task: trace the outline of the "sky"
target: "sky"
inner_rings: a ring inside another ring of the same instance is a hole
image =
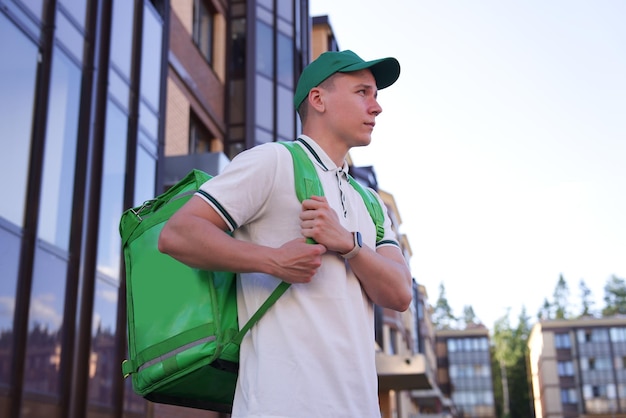
[[[471,306],[478,319],[491,329],[495,321],[508,315],[511,325],[516,326],[523,308],[533,324],[545,299],[551,300],[561,274],[568,284],[571,304],[579,311],[581,279],[591,291],[596,312],[604,306],[604,287],[612,275],[626,279],[626,24],[626,0],[609,0],[310,0],[311,16],[327,15],[340,49],[351,49],[366,60],[394,56],[401,64],[401,76],[394,85],[378,93],[383,112],[378,118],[371,145],[350,151],[355,166],[374,166],[380,188],[394,196],[402,221],[400,231],[407,236],[412,250],[411,269],[415,280],[426,287],[430,304],[436,304],[441,283],[454,314],[461,317],[465,306]]]

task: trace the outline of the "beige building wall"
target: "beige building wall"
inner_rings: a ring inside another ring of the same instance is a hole
[[[319,24],[313,26],[312,30],[311,41],[311,49],[312,53],[311,60],[315,59],[321,54],[328,51],[328,42],[329,38],[333,36],[332,28],[326,24]]]
[[[188,138],[190,110],[190,105],[184,93],[178,86],[170,76],[167,80],[167,97],[166,106],[165,143],[164,152],[165,156],[170,156],[185,155],[189,153]]]
[[[536,418],[555,418],[563,416],[558,373],[556,352],[553,332],[542,330],[541,324],[535,324],[531,332],[528,345],[530,350],[529,356],[530,360],[530,371]]]

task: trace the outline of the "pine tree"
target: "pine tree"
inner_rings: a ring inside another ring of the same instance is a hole
[[[581,300],[581,305],[582,309],[580,317],[587,316],[593,316],[592,307],[594,303],[591,290],[588,287],[582,278],[579,283],[579,287]]]
[[[445,287],[442,281],[439,287],[439,296],[436,302],[433,313],[432,319],[434,324],[437,329],[451,329],[457,320],[457,319],[454,315],[446,297]]]
[[[474,312],[473,307],[470,305],[466,305],[463,310],[463,318],[466,328],[467,328],[480,323]]]
[[[547,298],[544,298],[544,301],[536,317],[540,320],[548,320],[553,319],[552,312],[552,304],[549,302]]]
[[[568,312],[568,308],[569,290],[568,285],[561,273],[553,294],[554,299],[555,315],[555,319],[567,319],[569,316]]]
[[[626,284],[625,280],[614,275],[608,280],[604,288],[605,296],[604,295],[605,306],[602,311],[602,316],[611,316],[617,314],[626,314]]]

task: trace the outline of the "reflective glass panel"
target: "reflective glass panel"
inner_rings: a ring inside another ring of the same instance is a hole
[[[278,12],[279,16],[284,19],[288,21],[292,21],[293,17],[293,1],[279,1],[277,2]]]
[[[73,55],[75,59],[82,61],[84,39],[82,34],[64,14],[59,11],[58,10],[55,25],[56,23],[55,35]]]
[[[230,118],[229,122],[232,124],[241,124],[245,123],[245,80],[233,80],[230,84],[229,95],[230,93],[230,110],[229,114]]]
[[[86,12],[87,1],[83,0],[59,0],[60,2],[69,13],[76,22],[84,29]]]
[[[144,9],[144,17],[141,70],[141,96],[148,101],[149,105],[156,111],[158,111],[159,105],[161,64],[162,26],[162,22],[156,11],[154,11],[150,2],[145,2]]]
[[[255,139],[254,146],[259,145],[265,143],[271,142],[275,139],[272,135],[271,132],[269,132],[263,129],[259,128],[255,129]]]
[[[49,101],[50,99],[45,146],[38,236],[42,239],[57,246],[63,250],[67,250],[69,246],[69,239],[74,178],[80,94],[80,85],[81,71],[57,47],[53,56],[53,60]]]
[[[246,32],[246,22],[244,18],[234,19],[231,23],[231,43],[232,47],[231,60],[229,66],[230,72],[233,79],[241,78],[245,76],[245,66]]]
[[[24,375],[24,386],[26,391],[36,393],[50,395],[57,395],[59,391],[59,380],[63,317],[65,298],[65,282],[67,266],[67,258],[56,250],[41,242],[36,247],[28,326],[28,334]]]
[[[256,79],[255,103],[256,117],[256,124],[270,131],[273,131],[273,114],[274,108],[273,85],[271,81],[261,76],[257,76]]]
[[[90,356],[88,398],[90,403],[106,406],[112,405],[113,398],[112,388],[113,380],[119,378],[120,369],[115,357],[116,312],[118,300],[118,287],[98,278],[95,289],[92,331],[91,352]]]
[[[134,10],[134,2],[125,0],[115,0],[113,3],[113,10],[111,40],[111,60],[127,79],[130,79],[131,58],[132,48],[132,41]]]
[[[136,173],[135,180],[135,191],[134,206],[137,206],[146,201],[154,198],[156,194],[155,191],[156,167],[156,158],[143,147],[140,145],[137,151]]]
[[[47,4],[47,0],[17,0],[22,3],[40,20],[41,20],[44,7],[45,4]]]
[[[0,177],[8,181],[3,181],[3,195],[12,197],[9,199],[0,199],[0,216],[12,223],[21,227],[23,223],[26,191],[27,174],[30,150],[38,52],[37,47],[20,31],[0,13],[0,52],[0,57],[11,57],[11,59],[0,59],[0,145],[2,149],[0,153]]]
[[[113,69],[112,65],[109,69],[109,92],[123,109],[127,111],[129,104],[129,94],[130,92],[128,83],[121,77],[117,71]]]
[[[135,393],[132,387],[132,378],[128,378],[124,380],[124,412],[143,413],[146,406],[146,401],[142,397]]]
[[[283,139],[288,140],[294,139],[294,124],[295,112],[293,104],[293,90],[279,86],[278,89],[277,111],[278,125],[278,133]]]
[[[159,121],[157,116],[146,104],[142,99],[139,105],[139,122],[142,128],[146,130],[150,136],[156,139],[158,135],[158,125]]]
[[[273,73],[274,69],[273,65],[274,59],[272,30],[270,26],[258,20],[256,26],[257,27],[256,48],[256,58],[257,72],[258,72],[268,77],[273,78]]]
[[[273,0],[257,0],[258,4],[270,10],[273,10]],[[284,0],[281,2],[285,2]]]
[[[12,225],[6,225],[0,218],[0,269],[2,279],[0,281],[0,386],[7,386],[9,382],[11,367],[13,332],[12,333],[13,326],[18,265],[19,260],[20,238],[17,232],[17,228]]]
[[[126,153],[127,127],[127,116],[109,100],[107,110],[106,132],[103,165],[101,203],[98,242],[97,268],[99,273],[113,279],[119,280],[121,245],[118,226],[123,210],[123,199]]]
[[[280,32],[278,35],[278,54],[277,77],[277,82],[292,89],[294,85],[294,68],[293,45],[293,40]]]

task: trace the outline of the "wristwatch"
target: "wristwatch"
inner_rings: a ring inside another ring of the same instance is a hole
[[[357,231],[353,232],[354,246],[349,252],[344,254],[340,254],[341,257],[347,260],[348,260],[356,256],[359,252],[362,247],[362,240],[361,233]]]

